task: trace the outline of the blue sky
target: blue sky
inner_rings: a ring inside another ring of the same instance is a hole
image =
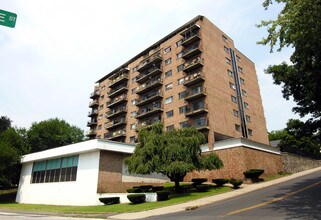
[[[0,9],[16,13],[18,16],[15,28],[0,26],[0,75],[1,79],[0,94],[0,116],[5,115],[12,119],[15,126],[28,128],[34,122],[56,117],[63,119],[72,124],[86,130],[87,117],[89,96],[96,81],[172,31],[198,15],[204,15],[233,39],[237,48],[255,63],[261,92],[268,131],[284,128],[288,118],[299,118],[291,112],[295,102],[283,99],[280,86],[273,85],[272,76],[264,74],[264,69],[273,64],[277,64],[289,60],[292,49],[287,49],[280,52],[270,53],[270,47],[255,44],[266,35],[266,30],[254,27],[262,20],[275,19],[282,6],[274,5],[267,11],[262,7],[262,1],[246,0],[164,0],[160,1],[142,0],[91,1],[73,0],[30,0],[26,1],[10,0],[0,0]]]

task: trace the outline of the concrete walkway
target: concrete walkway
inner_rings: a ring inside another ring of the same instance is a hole
[[[158,215],[167,214],[182,211],[189,209],[193,209],[202,206],[217,202],[234,197],[248,193],[257,190],[271,186],[280,183],[293,179],[321,170],[321,166],[313,169],[293,174],[289,176],[265,182],[255,184],[245,185],[239,189],[229,192],[221,194],[200,199],[180,204],[169,206],[151,210],[139,212],[131,213],[126,213],[109,216],[108,219],[138,219],[145,218]]]

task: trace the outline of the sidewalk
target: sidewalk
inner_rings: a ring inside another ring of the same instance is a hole
[[[131,213],[125,213],[109,216],[108,219],[138,219],[145,218],[158,215],[166,214],[183,211],[187,209],[191,209],[206,205],[224,200],[241,195],[257,190],[290,180],[321,170],[321,167],[320,167],[309,170],[297,173],[281,178],[265,182],[255,184],[245,185],[239,189],[229,192],[221,194],[200,199],[180,204],[169,206],[151,210],[139,212]]]

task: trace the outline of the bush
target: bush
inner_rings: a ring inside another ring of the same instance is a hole
[[[233,185],[234,190],[235,189],[238,189],[243,182],[243,180],[238,180],[233,178],[228,181]]]
[[[146,197],[145,194],[129,194],[131,195],[127,195],[127,197],[131,203],[132,202],[133,204],[137,204],[144,203],[146,201]]]
[[[247,178],[254,179],[258,179],[260,175],[262,175],[264,173],[264,169],[250,169],[250,170],[243,172],[243,173],[246,179]]]
[[[208,191],[209,187],[208,185],[204,185],[200,184],[202,185],[198,185],[194,188],[196,188],[196,191],[200,192],[204,192]]]
[[[152,189],[153,192],[162,191],[164,188],[164,186],[153,186]]]
[[[224,179],[220,178],[222,179],[212,179],[213,184],[214,183],[219,187],[221,187],[225,184],[229,182],[229,180],[228,179]]]
[[[158,191],[156,192],[157,196],[157,201],[165,201],[169,199],[170,192],[168,191],[162,190],[164,191]]]
[[[138,193],[142,192],[142,190],[139,186],[139,188],[135,187],[136,188],[130,188],[126,190],[128,193]]]
[[[202,184],[202,183],[207,182],[207,178],[193,178],[192,181],[194,186],[196,186]]]
[[[143,192],[148,192],[152,187],[152,185],[141,185],[140,188],[142,191]]]
[[[119,204],[120,202],[120,197],[108,197],[104,198],[99,198],[100,202],[104,203],[106,205]]]

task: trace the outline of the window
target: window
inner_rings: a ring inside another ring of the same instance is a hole
[[[233,77],[233,72],[229,70],[227,70],[228,75],[231,77]]]
[[[248,103],[244,102],[244,108],[249,109],[249,107]]]
[[[32,178],[31,182],[34,183],[56,182],[71,181],[76,181],[79,156],[77,154],[76,156],[72,156],[55,159],[43,161],[36,162],[35,161],[33,165]]]
[[[174,129],[174,125],[170,125],[166,127],[166,131],[169,131]]]
[[[224,42],[227,42],[228,41],[226,36],[222,35],[222,38]]]
[[[177,67],[177,72],[179,72],[183,70],[184,69],[184,65],[182,64],[178,66]]]
[[[98,128],[96,129],[101,130],[102,129],[102,125],[98,125]]]
[[[230,65],[231,65],[231,60],[227,58],[226,59],[226,63]]]
[[[242,78],[240,78],[240,83],[244,85],[245,83],[244,79]]]
[[[137,111],[132,111],[131,113],[131,117],[136,117],[137,115]]]
[[[251,136],[253,136],[253,131],[250,129],[248,129],[248,134]]]
[[[131,136],[130,139],[130,143],[135,143],[135,138],[136,140],[135,136]]]
[[[235,90],[235,85],[233,83],[229,82],[229,85],[231,89]]]
[[[166,78],[172,76],[172,70],[168,70],[170,71],[165,72],[165,76]]]
[[[184,83],[184,77],[179,79],[178,80],[178,85],[180,85]]]
[[[173,84],[172,83],[168,83],[170,84],[165,85],[165,89],[166,91],[172,89],[173,88]]]
[[[239,117],[239,112],[238,111],[233,109],[233,114],[235,117]]]
[[[132,94],[135,94],[137,89],[137,87],[136,87],[132,89]]]
[[[183,99],[186,95],[186,91],[182,91],[184,92],[180,92],[178,93],[178,97],[179,99]]]
[[[243,69],[242,68],[238,66],[238,71],[241,73],[243,73]]]
[[[232,95],[231,94],[231,98],[232,102],[236,103],[237,101],[236,97]]]
[[[224,51],[229,54],[230,53],[229,49],[225,46],[224,47]]]
[[[133,68],[133,72],[136,72],[138,68],[138,66],[136,66]]]
[[[235,130],[239,132],[241,131],[241,126],[237,124],[235,124]]]
[[[178,47],[182,44],[183,40],[183,39],[180,40],[176,42],[176,47]]]
[[[171,62],[171,58],[167,58],[169,59],[165,60],[165,65],[169,65]]]
[[[246,116],[246,120],[247,122],[251,122],[251,117],[247,115]]]
[[[98,116],[98,120],[100,120],[104,117],[103,116],[102,114]]]
[[[239,62],[241,62],[241,58],[240,57],[236,55],[236,60]]]
[[[132,78],[132,83],[135,83],[137,81],[137,77],[133,77],[135,78]]]
[[[242,94],[243,96],[247,96],[247,92],[244,90],[242,90]]]
[[[188,121],[185,121],[180,123],[180,128],[184,128],[189,127],[189,125]]]
[[[137,99],[135,99],[131,101],[131,105],[136,105],[137,103]]]
[[[183,107],[179,107],[179,114],[184,114],[186,112],[187,108],[187,106],[181,106]]]
[[[166,114],[167,118],[172,117],[173,117],[174,112],[173,111],[173,110],[166,112]]]
[[[103,105],[100,105],[99,109],[102,110],[103,109]]]
[[[101,89],[103,92],[106,88],[106,86],[103,86]]]
[[[171,47],[170,46],[166,48],[165,48],[164,52],[165,54],[171,51]]]
[[[100,101],[104,99],[104,95],[103,95],[101,96],[100,97]]]
[[[173,96],[171,96],[165,99],[165,104],[168,104],[172,102],[173,100]]]
[[[177,56],[177,59],[181,58],[183,54],[183,52],[179,52],[176,56]]]
[[[136,128],[136,124],[134,123],[135,124],[130,124],[130,128],[131,130],[135,130]]]

